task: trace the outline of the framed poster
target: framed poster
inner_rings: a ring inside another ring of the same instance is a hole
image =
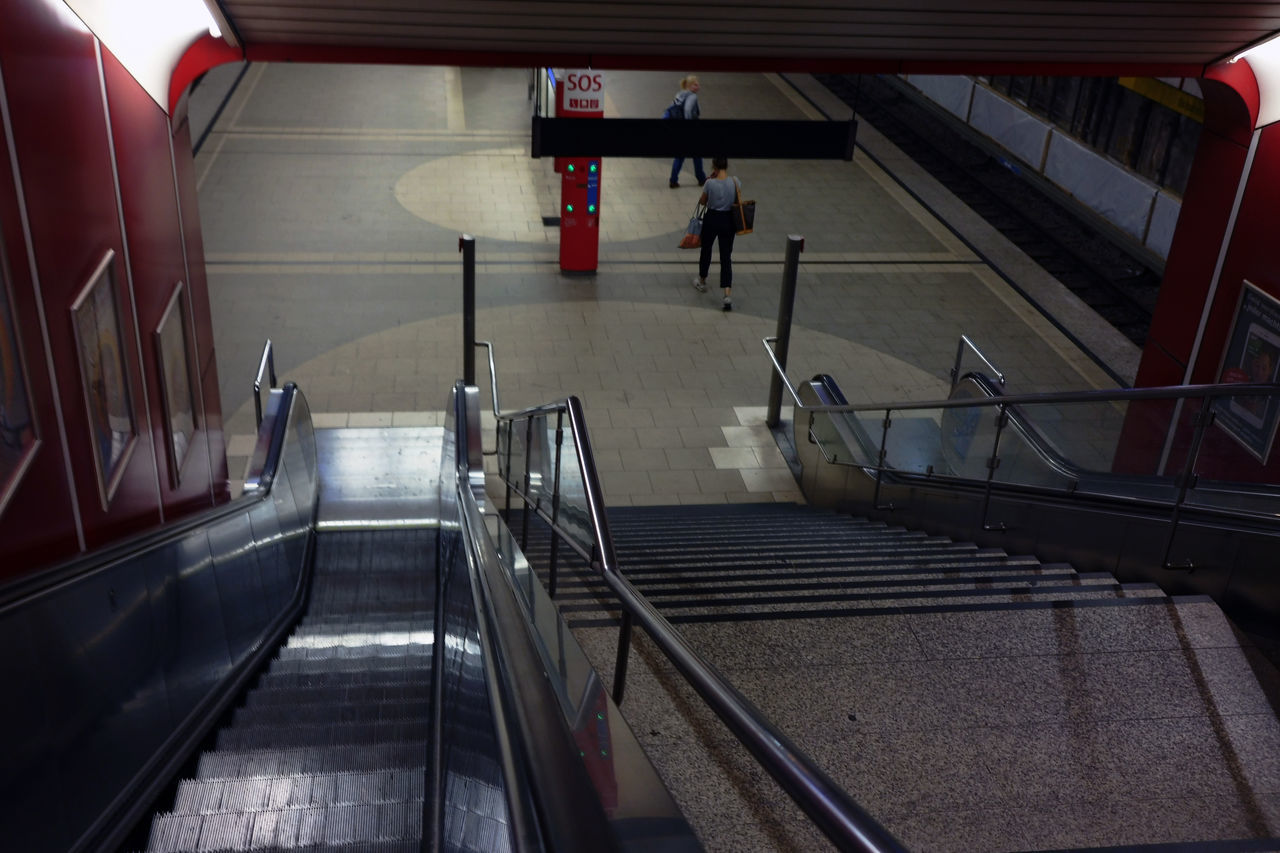
[[[186,335],[187,325],[185,308],[182,299],[183,285],[180,281],[176,286],[169,302],[154,333],[155,352],[157,356],[168,449],[170,460],[171,484],[176,488],[180,483],[182,467],[188,454],[195,431],[195,410]]]
[[[38,442],[37,431],[28,391],[29,384],[21,355],[21,348],[7,276],[5,258],[0,250],[0,514],[4,510],[35,455]]]
[[[115,281],[114,252],[109,250],[71,307],[71,312],[100,497],[104,512],[108,507],[136,443],[137,431],[123,350]]]
[[[1220,383],[1276,383],[1280,377],[1280,302],[1249,282],[1245,280],[1220,372]],[[1280,420],[1280,396],[1241,396],[1219,398],[1215,403],[1216,423],[1263,464],[1267,462]]]

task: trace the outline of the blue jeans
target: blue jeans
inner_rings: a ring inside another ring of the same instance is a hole
[[[693,157],[693,163],[695,176],[700,184],[706,180],[706,175],[703,164],[703,159],[699,157]],[[677,183],[679,178],[680,173],[686,158],[682,157],[674,158],[671,175],[670,182]]]

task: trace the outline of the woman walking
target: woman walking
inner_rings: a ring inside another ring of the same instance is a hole
[[[706,280],[710,269],[712,244],[719,242],[720,284],[723,290],[723,311],[732,311],[731,287],[732,283],[732,266],[731,257],[734,239],[737,229],[733,222],[731,209],[741,189],[740,181],[735,177],[729,175],[727,158],[719,156],[712,160],[713,169],[699,201],[707,207],[701,230],[701,250],[699,260],[699,273],[692,285],[700,292],[706,292]]]

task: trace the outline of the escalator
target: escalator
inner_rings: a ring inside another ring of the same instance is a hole
[[[172,808],[154,817],[146,850],[167,853],[194,849],[325,848],[395,853],[421,850],[426,773],[430,755],[432,659],[436,530],[428,529],[325,532],[318,535],[308,612],[216,740],[216,748],[200,756],[196,777],[181,781]],[[502,838],[506,831],[500,775],[489,738],[484,737],[487,707],[474,700],[465,742],[473,747],[469,761],[476,783],[489,786],[496,793],[476,805],[476,832]],[[463,691],[465,696],[484,698],[483,683]]]
[[[271,392],[242,499],[47,572],[40,587],[11,590],[0,606],[0,634],[10,654],[3,671],[7,700],[0,777],[0,822],[7,849],[30,851],[358,851],[697,850],[697,841],[576,645],[541,614],[536,621],[513,584],[514,553],[495,544],[509,540],[484,507],[475,394],[453,389],[446,428],[314,430],[303,394],[291,385]]]

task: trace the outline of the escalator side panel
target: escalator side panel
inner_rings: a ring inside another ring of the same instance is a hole
[[[116,810],[135,806],[135,786],[153,783],[143,772],[169,757],[164,751],[187,735],[220,693],[222,684],[287,605],[298,583],[307,535],[289,493],[285,501],[265,501],[246,512],[119,561],[0,612],[0,636],[6,640],[0,680],[5,696],[0,705],[0,820],[6,849],[61,851],[103,831],[114,832]]]
[[[447,632],[444,638],[443,707],[443,825],[447,851],[502,851],[511,849],[505,786],[481,652],[479,632],[461,534],[454,529],[441,532],[439,566],[443,573],[444,609]]]
[[[245,547],[245,543],[251,540],[251,527],[247,517],[237,517],[209,528],[208,536],[220,601],[229,606],[223,609],[224,628],[230,659],[238,659],[247,652],[269,620],[268,600],[263,587],[261,567],[256,549]]]

